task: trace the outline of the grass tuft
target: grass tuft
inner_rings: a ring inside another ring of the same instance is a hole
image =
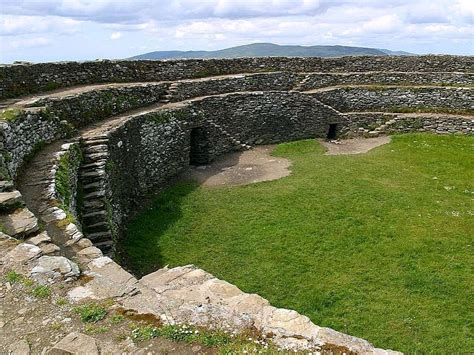
[[[108,312],[104,307],[98,304],[94,303],[90,303],[79,306],[73,308],[74,312],[80,316],[82,322],[89,323],[95,323],[105,318]]]
[[[5,278],[6,281],[12,284],[14,284],[22,281],[23,277],[22,275],[12,270],[7,272]]]
[[[32,293],[36,298],[46,298],[50,297],[51,293],[51,289],[47,286],[43,285],[40,285],[33,288]]]

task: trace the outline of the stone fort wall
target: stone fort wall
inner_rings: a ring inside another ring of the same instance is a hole
[[[474,57],[446,56],[427,56],[409,57],[397,56],[375,57],[363,57],[321,58],[289,58],[279,57],[257,58],[159,61],[111,61],[107,60],[91,62],[73,62],[30,64],[6,65],[0,67],[0,98],[14,97],[42,91],[77,85],[111,82],[156,81],[171,81],[189,78],[195,78],[237,73],[248,73],[270,71],[285,71],[299,73],[322,72],[368,72],[372,71],[393,72],[470,72],[474,66]]]
[[[40,203],[33,210],[49,232],[54,232],[55,252],[71,258],[91,270],[104,253],[112,252],[127,218],[140,209],[141,198],[150,191],[162,188],[195,159],[206,163],[227,152],[249,148],[254,145],[276,143],[307,138],[326,137],[330,125],[336,124],[339,137],[415,132],[474,134],[472,57],[423,56],[406,57],[285,58],[268,58],[221,60],[153,61],[103,61],[80,63],[25,64],[0,67],[0,97],[4,98],[62,88],[61,92],[8,101],[0,123],[0,166],[3,180],[19,179],[29,183],[28,173],[37,175]],[[312,333],[301,336],[301,332],[278,327],[278,339],[295,349],[314,344],[316,326],[304,319]],[[331,331],[330,343],[348,345],[361,352],[377,350],[368,343]],[[256,322],[264,330],[271,322],[255,313]],[[200,141],[197,146],[191,141],[194,133],[199,133]],[[65,86],[92,85],[64,91]],[[117,274],[126,272],[117,266]],[[141,310],[144,303],[134,305]],[[71,214],[77,222],[71,223]],[[186,314],[195,314],[186,308]]]

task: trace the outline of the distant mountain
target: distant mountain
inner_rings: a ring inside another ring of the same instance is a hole
[[[252,57],[284,56],[289,57],[325,57],[354,56],[371,55],[375,56],[398,55],[413,55],[406,52],[396,52],[383,49],[343,46],[336,45],[332,46],[309,46],[287,45],[279,45],[268,43],[257,43],[213,51],[156,51],[143,54],[132,57],[131,59],[146,59],[150,60],[167,59],[227,58]]]
[[[408,52],[402,51],[393,51],[385,49],[378,49],[388,55],[399,56],[411,56],[416,55],[416,54]]]

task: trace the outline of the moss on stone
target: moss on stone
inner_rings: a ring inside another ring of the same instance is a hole
[[[189,118],[189,113],[185,110],[174,110],[172,111],[163,111],[155,113],[150,116],[151,121],[152,120],[156,123],[163,123],[168,122],[172,120],[176,120],[183,121]]]
[[[76,197],[77,175],[82,159],[82,152],[78,144],[71,146],[69,150],[62,155],[59,161],[58,168],[55,175],[56,187],[56,191],[60,204],[60,208],[64,210],[70,220],[74,215],[73,211],[70,210]]]
[[[24,117],[26,113],[22,110],[18,108],[10,108],[2,111],[0,115],[0,119],[4,120],[8,122],[14,122]]]

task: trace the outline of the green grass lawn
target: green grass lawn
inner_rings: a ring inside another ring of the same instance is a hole
[[[164,265],[176,266],[192,263],[248,292],[257,293],[266,298],[275,306],[294,309],[311,318],[314,323],[367,339],[376,346],[408,352],[474,352],[473,328],[474,320],[473,240],[474,236],[474,136],[396,135],[390,144],[378,148],[366,154],[347,156],[323,156],[323,149],[317,142],[308,140],[279,145],[273,154],[288,157],[293,163],[291,176],[279,180],[239,187],[217,188],[203,188],[187,183],[177,184],[158,196],[152,207],[129,224],[128,232],[121,245],[123,259],[139,274],[151,272]]]

